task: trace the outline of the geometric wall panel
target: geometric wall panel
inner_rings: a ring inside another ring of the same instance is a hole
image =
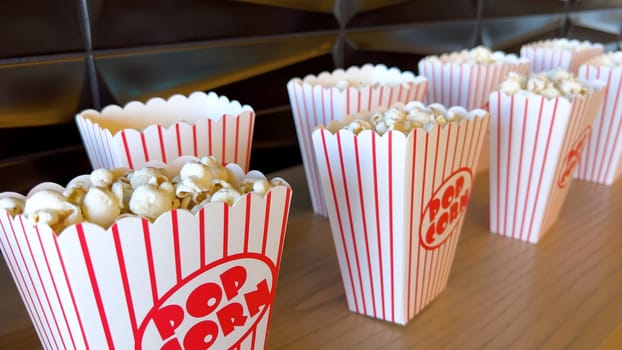
[[[336,36],[335,32],[326,34],[308,35],[303,41],[292,37],[258,40],[250,40],[220,44],[191,46],[159,51],[155,50],[135,51],[115,55],[95,54],[95,66],[108,89],[118,103],[123,104],[132,100],[145,100],[153,96],[166,97],[176,93],[185,94],[199,90],[207,91],[237,81],[328,53],[332,49]]]

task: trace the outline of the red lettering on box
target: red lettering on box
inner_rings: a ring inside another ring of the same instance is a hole
[[[564,158],[563,162],[561,164],[562,168],[558,180],[558,184],[559,188],[563,188],[569,185],[570,181],[573,177],[574,171],[580,159],[582,152],[587,141],[591,133],[591,127],[588,126],[579,136],[570,149]]]
[[[146,315],[136,334],[136,349],[187,350],[228,349],[237,344],[252,332],[262,318],[267,315],[274,298],[273,290],[275,282],[276,271],[271,261],[265,257],[257,254],[244,254],[226,258],[210,264],[191,274],[166,293],[161,298]]]
[[[421,215],[421,219],[419,231],[420,245],[426,249],[431,250],[438,248],[457,230],[459,221],[465,213],[469,198],[473,179],[471,169],[465,167],[457,170],[444,180],[438,188],[436,188],[432,196]]]

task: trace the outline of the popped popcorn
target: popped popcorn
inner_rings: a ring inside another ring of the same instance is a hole
[[[531,73],[528,75],[523,75],[513,72],[509,73],[506,79],[499,85],[499,90],[509,95],[516,94],[535,94],[544,96],[548,98],[553,98],[561,96],[571,99],[577,96],[586,95],[592,92],[592,88],[577,80],[573,74],[561,69],[551,71],[538,73]]]
[[[277,178],[269,181],[254,171],[237,180],[232,171],[213,157],[203,157],[184,163],[177,176],[170,178],[164,168],[148,167],[135,170],[121,169],[95,169],[90,175],[76,178],[61,191],[57,189],[44,189],[35,192],[25,199],[6,195],[0,198],[0,209],[4,209],[13,216],[21,214],[36,223],[49,225],[58,234],[67,226],[85,221],[107,228],[120,218],[128,216],[140,216],[153,221],[164,212],[174,209],[186,209],[196,214],[204,204],[218,201],[233,205],[238,198],[247,193],[253,193],[263,196],[274,186],[290,186],[284,181]]]
[[[13,216],[19,213],[23,212],[23,207],[24,209],[25,202],[23,199],[14,197],[3,197],[1,198],[0,199],[0,209],[6,209],[9,214]]]
[[[443,126],[450,122],[457,122],[465,118],[453,109],[448,110],[440,104],[432,104],[427,106],[417,101],[412,101],[407,104],[397,103],[387,110],[383,111],[369,112],[361,113],[356,116],[347,115],[342,122],[334,122],[329,128],[333,132],[339,129],[349,130],[356,135],[365,130],[372,130],[382,135],[390,130],[395,130],[403,132],[407,134],[417,128],[422,128],[428,131],[437,125]]]
[[[544,40],[540,41],[534,42],[530,45],[536,48],[557,48],[575,51],[579,51],[591,48],[596,45],[586,40],[582,41],[574,39],[559,38],[559,39]]]
[[[603,54],[591,59],[586,63],[594,66],[604,66],[612,68],[622,67],[622,51],[615,52],[611,52]]]
[[[66,227],[73,224],[78,223],[83,221],[83,216],[80,207],[68,201],[63,194],[53,190],[42,190],[35,193],[26,200],[23,211],[23,215],[30,220],[36,223],[49,225],[55,232],[59,232]]]
[[[512,62],[516,62],[522,59],[514,54],[509,54],[499,51],[493,51],[486,47],[482,46],[477,46],[477,47],[456,52],[448,53],[440,55],[431,55],[424,58],[425,60],[436,61],[443,63],[475,64],[498,64]]]
[[[351,87],[358,89],[366,87],[377,88],[382,85],[393,86],[397,86],[401,85],[405,89],[409,89],[412,84],[408,82],[396,83],[391,83],[385,82],[385,83],[378,81],[367,81],[350,79],[350,80],[343,79],[339,79],[333,84],[338,90],[343,91]]]

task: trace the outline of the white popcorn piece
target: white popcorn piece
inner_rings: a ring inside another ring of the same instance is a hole
[[[248,177],[242,180],[240,185],[239,192],[244,193],[255,193],[264,196],[272,186],[269,181],[264,178],[252,178]]]
[[[25,200],[21,198],[11,197],[0,197],[0,209],[6,210],[10,215],[14,216],[23,212],[25,203]]]
[[[211,191],[213,185],[214,177],[209,167],[199,162],[189,162],[182,167],[179,174],[179,181],[184,184],[184,186],[190,189],[194,192],[198,192]]]
[[[201,163],[209,167],[210,170],[215,178],[223,180],[230,182],[230,176],[229,172],[215,157],[211,156],[203,157],[200,160]]]
[[[76,182],[68,185],[62,195],[70,202],[78,206],[81,206],[84,198],[88,190],[88,185],[81,182]]]
[[[134,189],[144,184],[149,184],[154,186],[158,186],[164,182],[168,182],[169,180],[164,169],[151,167],[146,167],[134,171],[129,173],[128,177],[131,187]]]
[[[122,210],[129,208],[129,200],[131,196],[132,192],[132,188],[127,178],[120,178],[111,185],[111,191],[114,195]]]
[[[98,187],[102,187],[106,188],[111,185],[114,179],[114,175],[111,171],[106,169],[100,168],[101,169],[96,169],[91,172],[90,176],[90,180],[92,185]]]
[[[85,220],[99,225],[103,227],[109,227],[121,213],[122,203],[117,196],[116,196],[110,191],[104,188],[95,186],[89,189],[84,198],[82,205],[82,212]]]
[[[60,233],[67,226],[78,223],[83,221],[83,217],[80,208],[66,199],[61,193],[51,190],[41,190],[33,194],[27,199],[25,203],[23,215],[30,220],[36,223],[49,225],[56,233]]]
[[[233,205],[237,199],[241,196],[240,192],[230,187],[228,188],[222,188],[215,192],[211,197],[211,201],[214,202],[225,202],[230,205]]]
[[[145,217],[151,220],[154,220],[163,213],[173,209],[175,200],[170,190],[149,184],[142,184],[135,188],[130,198],[129,205],[131,212],[137,215]]]

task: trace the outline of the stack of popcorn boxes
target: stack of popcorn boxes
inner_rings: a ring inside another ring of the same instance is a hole
[[[346,115],[388,108],[396,102],[406,102],[416,100],[422,101],[427,93],[427,79],[407,71],[402,71],[394,67],[390,68],[381,64],[366,64],[360,67],[354,65],[346,70],[337,69],[332,72],[323,72],[317,75],[309,75],[303,78],[292,78],[287,85],[292,112],[314,212],[323,216],[328,216],[328,212],[318,173],[311,135],[315,127],[321,124],[327,125],[333,120],[339,120]]]
[[[53,183],[38,184],[26,196],[10,192],[0,193],[0,247],[44,349],[208,349],[265,349],[287,223],[292,192],[286,181],[279,178],[269,180],[259,171],[247,171],[254,120],[253,109],[212,93],[197,92],[188,96],[177,95],[167,99],[153,99],[146,103],[132,102],[123,107],[111,106],[100,112],[89,110],[76,115],[76,121],[94,169],[91,174],[76,177],[64,187]]]
[[[472,49],[438,55],[427,56],[418,62],[419,73],[426,77],[429,81],[427,99],[427,103],[438,103],[448,106],[461,106],[469,110],[477,108],[487,108],[489,93],[497,89],[499,85],[511,71],[525,75],[529,70],[529,61],[514,54],[508,54],[501,51],[492,51],[487,48],[480,46]],[[487,137],[484,141],[480,159],[477,168],[477,172],[488,169],[488,156],[489,142]]]

